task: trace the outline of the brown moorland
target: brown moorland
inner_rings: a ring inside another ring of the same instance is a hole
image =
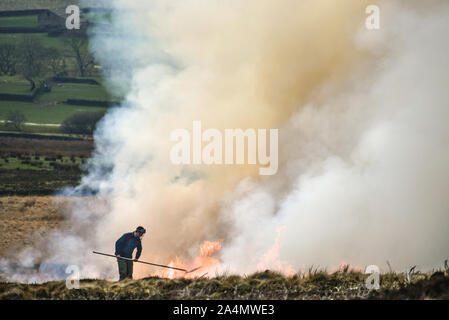
[[[13,196],[9,197],[0,197],[0,256],[6,256],[9,251],[14,251],[32,244],[36,236],[44,237],[48,232],[57,228],[64,219],[63,211],[63,207],[55,202],[53,197],[48,196],[38,197],[24,197]]]

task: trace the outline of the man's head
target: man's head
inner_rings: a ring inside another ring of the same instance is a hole
[[[142,238],[146,232],[145,228],[142,227],[142,226],[138,226],[140,227],[137,227],[134,233],[135,236],[139,238]]]

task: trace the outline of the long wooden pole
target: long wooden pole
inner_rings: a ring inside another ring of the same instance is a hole
[[[167,266],[143,261],[137,260],[132,259],[123,257],[118,257],[114,255],[104,253],[93,251],[94,254],[117,258],[117,259],[121,259],[136,262],[146,264],[159,267],[172,269],[185,272],[188,273],[198,270],[200,267],[193,269],[189,271],[185,269],[181,268]]]

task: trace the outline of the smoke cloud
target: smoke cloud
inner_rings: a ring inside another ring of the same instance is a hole
[[[280,260],[298,270],[314,265],[332,269],[344,262],[362,267],[375,264],[383,268],[387,259],[398,270],[414,264],[423,269],[438,266],[448,257],[449,191],[449,90],[448,54],[449,4],[445,1],[428,1],[425,6],[419,1],[347,1],[344,5],[333,0],[290,0],[206,1],[200,0],[160,1],[114,0],[113,33],[91,32],[91,48],[106,70],[110,70],[108,85],[111,91],[127,93],[123,105],[108,112],[95,133],[96,149],[93,162],[81,185],[64,193],[78,195],[84,190],[98,190],[94,196],[75,198],[68,212],[70,230],[54,233],[51,247],[27,249],[37,260],[80,265],[83,277],[117,278],[116,264],[106,258],[91,256],[91,250],[112,252],[117,237],[141,224],[147,228],[142,259],[164,264],[177,256],[187,261],[199,254],[199,244],[206,240],[223,239],[219,270],[246,273],[257,271],[262,260],[265,268],[277,268]],[[193,120],[200,120],[205,128],[279,128],[279,169],[275,176],[259,176],[256,165],[207,165],[174,166],[169,159],[171,130],[179,128],[191,129]],[[380,30],[365,29],[365,7],[376,3],[381,9]],[[137,276],[144,277],[155,271],[147,267],[136,266]],[[274,246],[279,249],[275,260],[263,260]]]

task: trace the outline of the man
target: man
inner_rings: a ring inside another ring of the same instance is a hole
[[[146,231],[143,227],[139,226],[134,232],[126,233],[116,241],[115,246],[115,254],[118,258],[122,257],[132,259],[132,255],[135,248],[137,248],[137,250],[134,261],[138,260],[141,254],[142,249],[141,240],[144,235]],[[127,278],[132,279],[133,267],[133,260],[117,259],[118,263],[119,273],[120,277],[120,281]]]

